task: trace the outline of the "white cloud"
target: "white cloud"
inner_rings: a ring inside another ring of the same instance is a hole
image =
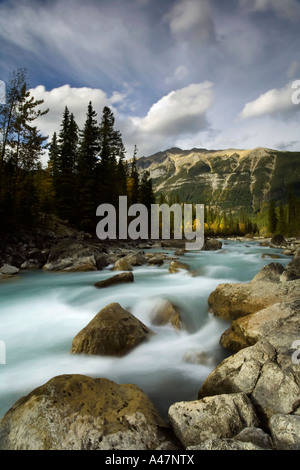
[[[212,83],[208,82],[197,84],[191,84],[188,86],[170,93],[162,98],[151,107],[146,117],[142,118],[135,118],[134,121],[137,127],[143,132],[160,134],[161,135],[176,136],[189,133],[193,133],[196,129],[200,130],[205,120],[205,114],[212,105],[213,101]]]
[[[127,119],[127,136],[131,144],[136,143],[142,154],[147,155],[167,148],[171,146],[180,146],[182,142],[188,138],[196,140],[198,135],[209,128],[209,124],[207,120],[207,113],[214,101],[213,85],[210,81],[197,84],[193,84],[178,90],[173,91],[163,97],[152,106],[146,116],[141,118],[133,117]]]
[[[85,122],[88,103],[92,100],[93,108],[98,114],[98,120],[101,120],[102,111],[104,106],[110,106],[113,110],[113,104],[124,98],[123,94],[115,93],[109,98],[103,90],[99,89],[94,89],[85,87],[77,88],[73,88],[67,85],[47,91],[44,86],[40,85],[35,88],[30,90],[31,94],[38,100],[45,100],[40,109],[45,109],[49,108],[49,114],[39,118],[38,127],[44,135],[48,135],[50,139],[55,131],[59,131],[62,120],[63,113],[66,106],[68,107],[69,111],[73,113],[76,121],[81,129]]]
[[[298,108],[293,104],[292,100],[292,96],[294,92],[290,82],[286,86],[280,89],[272,89],[259,96],[258,98],[251,102],[248,102],[244,107],[240,115],[242,119],[261,116],[266,115],[273,115],[278,113],[282,113],[294,110],[298,112]]]
[[[113,110],[116,121],[116,128],[121,131],[124,143],[130,158],[133,147],[137,144],[141,152],[146,155],[177,144],[182,139],[187,136],[194,136],[208,128],[206,114],[212,105],[214,98],[211,82],[190,85],[181,89],[173,91],[153,104],[145,117],[123,115],[114,108],[115,103],[126,98],[125,94],[115,93],[110,97],[101,89],[81,88],[73,88],[67,85],[48,91],[41,85],[31,90],[31,94],[37,99],[43,99],[44,103],[41,107],[42,109],[49,108],[49,113],[38,120],[37,124],[42,133],[51,139],[54,131],[59,132],[65,106],[74,114],[76,122],[81,129],[84,125],[88,102],[92,101],[93,107],[98,114],[98,121],[100,122],[104,105],[108,106]]]
[[[298,21],[300,18],[300,3],[296,0],[240,0],[241,5],[250,11],[255,12],[261,12],[272,11],[277,14],[280,18],[284,18],[293,21]]]
[[[213,40],[215,35],[214,32],[214,26],[212,18],[212,14],[209,1],[207,0],[179,0],[175,5],[167,16],[169,22],[171,33],[180,37],[184,36],[193,37],[205,41]]]

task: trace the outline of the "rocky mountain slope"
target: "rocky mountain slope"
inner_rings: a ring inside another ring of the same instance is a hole
[[[224,150],[208,150],[202,149],[182,150],[178,148],[172,148],[148,157],[138,158],[137,167],[141,174],[148,170],[152,179],[155,193],[178,194],[181,201],[197,203],[202,203],[206,205],[216,206],[222,209],[234,209],[243,208],[256,211],[266,202],[272,199],[278,202],[286,203],[289,185],[293,187],[296,196],[300,197],[300,152],[294,152],[278,151],[265,148],[258,148],[251,150],[230,149]]]

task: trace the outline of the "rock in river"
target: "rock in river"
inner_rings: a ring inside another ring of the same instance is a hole
[[[78,333],[73,340],[71,353],[83,353],[91,355],[104,355],[121,356],[125,354],[144,340],[150,337],[154,333],[129,312],[125,310],[117,303],[112,303],[104,308],[91,320],[89,324]]]
[[[82,375],[64,375],[55,377],[26,396],[19,399],[0,421],[0,450],[142,450],[177,449],[171,431],[147,396],[136,385],[126,384],[119,385],[109,380],[101,378],[93,378]]]

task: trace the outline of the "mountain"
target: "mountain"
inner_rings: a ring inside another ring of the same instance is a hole
[[[287,203],[288,188],[293,188],[295,196],[300,197],[300,152],[279,151],[265,148],[257,148],[250,150],[233,149],[221,150],[212,150],[200,149],[182,150],[178,148],[172,148],[147,157],[142,157],[137,160],[137,168],[142,175],[147,169],[150,173],[156,194],[174,195],[178,194],[181,201],[186,202],[201,203],[225,209],[238,209],[243,208],[250,212],[254,212],[273,199],[278,203]]]

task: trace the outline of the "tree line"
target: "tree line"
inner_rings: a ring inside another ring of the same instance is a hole
[[[84,127],[80,129],[71,110],[65,107],[59,132],[53,134],[50,144],[46,144],[48,137],[43,137],[34,122],[38,118],[46,114],[49,110],[40,111],[44,100],[35,100],[28,90],[25,70],[19,69],[13,73],[7,88],[6,103],[0,107],[0,216],[2,221],[1,229],[9,229],[22,225],[31,226],[47,219],[47,214],[52,213],[67,221],[78,229],[94,232],[96,225],[96,208],[103,203],[117,205],[119,196],[128,196],[128,204],[141,203],[148,207],[155,202],[151,181],[148,171],[140,178],[136,165],[137,149],[135,145],[131,164],[125,160],[125,149],[120,131],[115,129],[115,121],[113,113],[109,107],[104,106],[101,121],[97,122],[97,114],[93,108],[92,102],[88,103]],[[47,168],[42,167],[40,158],[48,147],[49,159]]]

